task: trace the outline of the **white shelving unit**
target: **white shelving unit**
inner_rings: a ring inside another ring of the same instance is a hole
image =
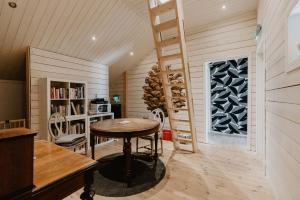
[[[87,107],[87,83],[82,81],[66,80],[54,79],[50,78],[41,79],[40,90],[42,99],[40,101],[41,105],[41,109],[40,114],[41,123],[39,138],[44,139],[50,140],[48,128],[48,120],[52,113],[59,112],[66,116],[66,118],[69,124],[69,133],[85,133],[88,137],[88,130]]]

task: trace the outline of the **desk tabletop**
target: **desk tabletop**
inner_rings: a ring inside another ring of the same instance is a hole
[[[123,118],[119,119],[110,119],[102,121],[95,123],[90,126],[91,132],[92,134],[96,135],[112,137],[128,137],[126,136],[135,137],[151,134],[157,132],[159,128],[159,122],[154,120],[137,118]]]
[[[53,183],[54,182],[66,177],[96,165],[97,163],[96,161],[91,159],[87,157],[73,152],[64,148],[48,142],[43,140],[39,140],[34,142],[34,183],[35,187],[34,191]]]
[[[6,129],[0,130],[0,140],[2,139],[6,139],[14,137],[18,137],[30,135],[36,135],[36,133],[33,133],[29,130],[31,129],[21,128],[13,128],[11,129]]]

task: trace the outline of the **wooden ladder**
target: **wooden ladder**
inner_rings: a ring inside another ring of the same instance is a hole
[[[182,3],[181,0],[170,0],[164,3],[160,3],[160,0],[148,0],[148,4],[149,12],[155,44],[158,62],[161,74],[163,90],[166,98],[167,110],[171,129],[173,133],[173,141],[175,149],[185,150],[194,152],[197,151],[197,146],[194,119],[194,112],[191,92],[191,88],[189,68],[187,59],[187,55],[185,39],[183,15]],[[174,84],[170,82],[169,75],[173,73],[181,73],[183,77],[183,83],[179,84]],[[176,87],[174,86],[180,87],[185,90],[185,96],[175,97],[172,92],[172,87]],[[186,106],[183,108],[174,107],[173,100],[177,98],[184,98],[186,102]],[[166,54],[167,48],[172,48],[172,52],[177,52],[167,55]],[[175,69],[171,69],[174,64],[178,67]],[[178,117],[181,113],[185,117]]]

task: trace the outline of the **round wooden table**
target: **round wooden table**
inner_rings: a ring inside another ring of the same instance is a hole
[[[132,173],[132,166],[131,160],[132,162],[131,145],[131,138],[136,137],[144,136],[146,135],[155,134],[155,149],[154,158],[156,163],[158,156],[157,152],[158,132],[160,125],[158,121],[146,119],[134,118],[122,118],[120,119],[110,119],[102,121],[95,123],[90,126],[90,142],[92,154],[92,158],[95,159],[95,137],[123,138],[124,140],[123,152],[126,160],[125,168],[126,172],[126,177],[128,185],[130,185],[130,180]]]

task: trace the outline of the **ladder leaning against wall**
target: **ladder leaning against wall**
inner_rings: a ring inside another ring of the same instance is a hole
[[[186,49],[184,29],[183,12],[181,0],[148,0],[148,5],[154,40],[157,54],[158,64],[161,74],[163,88],[165,96],[166,102],[170,125],[170,127],[173,133],[173,141],[175,149],[185,150],[195,152],[197,148],[196,136],[194,120],[194,112],[191,91],[190,76]],[[184,81],[180,84],[171,82],[169,76],[175,73],[181,73]],[[175,87],[180,87],[180,89],[185,91],[185,97],[176,97],[173,91]],[[186,104],[185,106],[179,108],[175,106],[176,98],[185,98]]]

